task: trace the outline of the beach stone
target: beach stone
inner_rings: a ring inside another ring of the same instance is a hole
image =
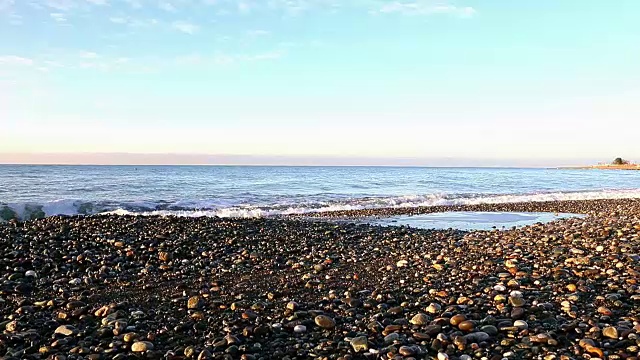
[[[525,314],[525,310],[524,309],[520,307],[515,307],[517,308],[513,308],[511,312],[510,317],[515,320],[523,318]]]
[[[461,323],[466,320],[466,316],[462,314],[457,314],[450,318],[450,324],[454,326],[458,326]]]
[[[481,331],[477,332],[476,332],[465,335],[464,337],[467,341],[468,342],[475,342],[477,343],[489,340],[491,337],[488,333]]]
[[[491,325],[484,325],[486,326],[482,326],[480,329],[481,332],[484,332],[492,336],[494,336],[498,334],[498,330],[495,326]]]
[[[401,346],[398,351],[399,354],[405,356],[412,356],[417,354],[418,353],[418,349],[414,346]]]
[[[414,325],[418,325],[419,326],[428,324],[429,320],[426,314],[418,313],[410,320],[410,323]]]
[[[16,319],[5,324],[5,330],[10,333],[16,331],[18,327],[18,321],[17,323]]]
[[[350,343],[353,348],[355,352],[366,351],[369,349],[368,342],[368,340],[366,336],[360,336],[351,340]]]
[[[320,327],[326,329],[330,329],[335,328],[336,324],[335,320],[328,316],[324,315],[319,315],[315,317],[315,323]]]
[[[602,331],[603,336],[613,339],[618,339],[619,335],[618,331],[615,327],[609,326],[610,327],[605,327]]]
[[[153,350],[154,347],[152,343],[147,341],[140,341],[132,344],[131,349],[132,352],[145,352],[151,350]]]
[[[514,327],[520,330],[524,330],[528,329],[528,324],[526,321],[520,320],[516,320],[513,324]]]
[[[294,328],[294,332],[297,333],[305,333],[307,330],[306,326],[302,325],[296,325]]]
[[[159,252],[158,255],[160,261],[167,262],[171,260],[172,259],[172,255],[168,252],[166,252],[162,251],[164,252]]]
[[[429,325],[424,328],[423,332],[431,336],[435,336],[436,335],[442,331],[442,326],[438,325]]]
[[[387,345],[388,344],[392,343],[400,338],[400,334],[394,332],[394,333],[389,334],[384,337],[384,341]]]
[[[524,306],[526,302],[525,301],[523,298],[519,297],[515,297],[511,296],[513,297],[509,297],[509,302],[512,306],[516,307],[520,307]]]
[[[597,312],[601,314],[602,315],[609,316],[613,315],[613,312],[609,309],[606,307],[602,306],[597,309]]]
[[[433,314],[438,314],[441,310],[441,305],[440,305],[436,303],[430,303],[426,309],[424,310],[428,313]]]
[[[74,335],[77,331],[73,326],[69,325],[62,325],[57,328],[56,327],[55,333],[58,334],[65,336],[69,336]]]
[[[203,303],[203,302],[200,296],[193,296],[189,298],[187,304],[188,309],[198,309],[202,307]]]
[[[474,322],[467,320],[458,324],[458,328],[463,331],[468,332],[472,331],[475,327],[475,326]]]

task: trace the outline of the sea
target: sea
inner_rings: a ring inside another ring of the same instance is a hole
[[[623,198],[640,198],[640,171],[584,170],[564,169],[372,167],[297,167],[275,166],[112,166],[0,165],[0,218],[16,217],[24,220],[43,216],[110,213],[123,214],[233,217],[261,217],[288,214],[301,214],[326,211],[391,207],[396,208],[441,205],[495,203],[535,201]]]

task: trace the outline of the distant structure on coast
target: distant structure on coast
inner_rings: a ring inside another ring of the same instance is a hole
[[[610,163],[599,163],[596,165],[586,166],[563,167],[559,169],[588,169],[611,170],[640,170],[640,164],[639,164],[619,157],[615,159]]]
[[[619,157],[615,159],[610,163],[606,164],[607,163],[600,163],[597,165],[589,167],[591,168],[600,169],[623,170],[640,170],[640,165],[628,160]]]

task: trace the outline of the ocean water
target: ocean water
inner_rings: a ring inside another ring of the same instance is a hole
[[[364,221],[367,223],[375,225],[388,226],[408,226],[413,228],[434,229],[444,229],[453,228],[461,230],[484,230],[501,229],[526,226],[537,223],[544,223],[557,220],[576,217],[582,218],[584,215],[560,213],[530,213],[508,212],[475,212],[462,211],[458,212],[450,212],[434,213],[410,216],[395,216],[387,218],[380,218]]]
[[[640,171],[476,168],[356,167],[254,167],[232,166],[60,166],[0,165],[0,217],[16,216],[23,219],[61,214],[65,215],[102,213],[106,212],[152,214],[171,214],[189,216],[249,217],[304,213],[321,211],[389,207],[413,207],[417,206],[581,199],[640,197]]]

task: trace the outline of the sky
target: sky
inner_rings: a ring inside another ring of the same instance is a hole
[[[405,163],[407,159],[455,160],[459,164],[561,164],[611,160],[618,156],[640,161],[640,21],[640,0],[563,0],[397,0],[0,0],[0,162],[129,162],[145,154],[155,158],[171,153],[171,162],[188,162],[199,156],[211,154],[253,159],[256,163],[287,159],[311,159],[315,162],[377,161]]]

